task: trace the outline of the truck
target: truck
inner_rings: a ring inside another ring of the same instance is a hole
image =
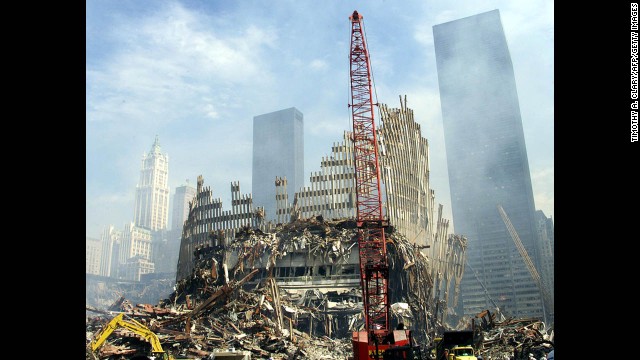
[[[445,331],[441,337],[434,339],[434,344],[436,360],[477,360],[476,353],[474,346],[474,330],[462,330],[460,331]]]

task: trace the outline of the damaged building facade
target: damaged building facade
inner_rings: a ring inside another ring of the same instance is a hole
[[[250,194],[241,194],[239,182],[231,183],[232,205],[231,210],[223,210],[221,198],[213,198],[211,188],[205,185],[203,176],[198,176],[195,198],[189,204],[189,214],[183,225],[176,277],[177,281],[191,275],[194,265],[195,258],[194,253],[196,249],[206,246],[224,246],[233,241],[236,232],[245,227],[256,227],[260,222],[261,207],[254,211],[252,204],[252,198]]]
[[[332,144],[331,155],[322,158],[320,171],[311,174],[309,186],[298,189],[292,199],[288,198],[287,177],[277,177],[275,183],[276,221],[265,221],[263,208],[253,208],[251,194],[241,195],[238,183],[232,183],[232,209],[224,212],[220,199],[215,199],[201,176],[183,228],[176,278],[177,297],[189,280],[202,276],[224,283],[245,276],[250,270],[259,270],[252,281],[257,284],[262,279],[273,278],[280,289],[296,299],[296,303],[314,309],[314,315],[296,317],[296,328],[301,331],[322,332],[330,336],[343,336],[360,325],[362,313],[358,249],[356,236],[353,149],[349,131],[345,131],[341,142]],[[382,125],[378,130],[384,211],[389,221],[390,293],[396,320],[415,326],[416,331],[425,336],[440,322],[446,321],[447,309],[455,306],[466,254],[466,237],[449,234],[449,220],[442,218],[442,205],[436,207],[435,192],[429,187],[429,161],[428,142],[421,134],[420,125],[413,119],[413,112],[400,97],[400,108],[388,108],[385,104],[380,105]],[[206,274],[195,264],[207,260]]]
[[[449,222],[439,217],[436,222],[435,193],[429,186],[429,159],[427,138],[422,137],[420,126],[413,118],[413,110],[406,107],[406,96],[404,102],[400,98],[401,108],[389,108],[384,104],[379,104],[383,125],[378,131],[382,182],[384,186],[383,201],[387,217],[394,228],[419,245],[429,245],[437,238],[439,242],[444,240],[448,231]],[[332,144],[332,155],[322,158],[320,171],[312,173],[310,177],[310,185],[297,191],[291,204],[287,194],[287,178],[278,178],[275,183],[278,222],[286,222],[293,218],[308,218],[320,215],[326,219],[355,218],[354,165],[353,144],[350,138],[352,133],[345,130],[342,142]]]

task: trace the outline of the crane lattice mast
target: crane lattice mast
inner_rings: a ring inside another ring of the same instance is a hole
[[[382,339],[389,333],[389,317],[388,286],[389,272],[387,259],[384,227],[388,225],[383,218],[378,146],[374,118],[371,75],[369,56],[362,26],[362,17],[355,10],[350,18],[352,27],[351,36],[350,65],[351,102],[350,106],[352,115],[354,155],[355,164],[356,218],[359,235],[358,239],[361,281],[366,327],[369,344],[382,343]]]

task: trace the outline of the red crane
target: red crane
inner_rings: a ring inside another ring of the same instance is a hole
[[[355,360],[374,359],[381,359],[384,352],[391,354],[390,348],[410,345],[410,330],[390,330],[390,308],[388,292],[389,268],[387,258],[385,234],[384,230],[388,223],[383,217],[378,145],[376,135],[372,97],[371,72],[368,51],[362,26],[362,16],[355,10],[349,18],[352,25],[350,59],[351,108],[353,128],[353,139],[355,167],[356,219],[358,230],[359,259],[365,321],[365,330],[353,333],[352,340]],[[406,354],[397,358],[408,358]]]

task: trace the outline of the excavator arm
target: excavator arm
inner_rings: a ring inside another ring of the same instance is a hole
[[[124,314],[122,313],[115,317],[96,334],[94,336],[90,344],[92,351],[96,351],[103,345],[106,340],[111,334],[118,326],[118,321],[122,320]]]
[[[114,330],[120,327],[127,329],[141,336],[151,344],[152,349],[152,353],[161,355],[163,359],[171,360],[171,358],[163,349],[157,335],[141,323],[133,319],[124,320],[124,313],[121,313],[116,316],[94,336],[90,344],[92,352],[97,351],[104,343],[108,337],[112,334]]]

